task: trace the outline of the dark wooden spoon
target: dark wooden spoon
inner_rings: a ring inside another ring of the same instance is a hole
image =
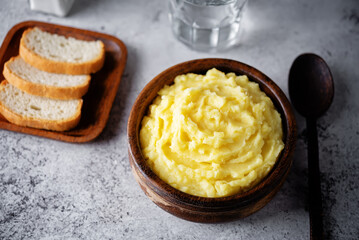
[[[334,94],[334,88],[333,79],[329,68],[322,58],[314,54],[309,53],[301,55],[295,59],[290,70],[289,77],[289,93],[292,103],[298,112],[306,118],[308,146],[308,165],[309,197],[310,229],[311,239],[323,239],[322,206],[320,180],[319,162],[318,145],[318,141],[316,125],[316,120],[326,112],[332,102]]]

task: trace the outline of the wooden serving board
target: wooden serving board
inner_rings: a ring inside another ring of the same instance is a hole
[[[106,55],[103,68],[98,72],[91,75],[91,83],[88,92],[83,98],[83,103],[81,120],[77,127],[71,130],[63,132],[50,131],[20,126],[10,123],[0,114],[0,129],[4,129],[17,132],[34,135],[69,142],[87,142],[96,138],[103,130],[107,122],[111,108],[117,92],[126,63],[127,57],[127,50],[125,44],[120,40],[110,35],[69,27],[35,21],[26,21],[15,25],[7,34],[0,49],[0,82],[4,80],[3,71],[4,63],[14,56],[19,55],[19,45],[22,34],[27,28],[38,27],[48,32],[84,40],[100,40],[104,42]]]

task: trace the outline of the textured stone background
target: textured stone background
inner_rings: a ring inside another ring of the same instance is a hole
[[[161,71],[179,62],[204,57],[221,57],[235,59],[249,64],[261,70],[274,80],[287,93],[287,77],[290,66],[295,57],[304,52],[313,52],[322,56],[331,68],[335,82],[335,94],[334,103],[326,115],[319,120],[319,134],[325,231],[327,239],[359,239],[359,180],[358,176],[359,164],[359,68],[359,4],[357,0],[336,1],[322,0],[250,0],[246,17],[245,30],[241,45],[227,52],[215,54],[208,54],[191,51],[172,36],[167,16],[167,0],[97,1],[77,0],[68,18],[60,18],[30,11],[26,0],[0,0],[0,42],[4,39],[8,30],[18,22],[33,19],[93,30],[111,34],[123,40],[128,48],[128,60],[126,70],[110,115],[107,126],[99,138],[92,142],[83,144],[71,144],[0,130],[0,239],[257,239],[309,239],[309,226],[307,204],[307,178],[305,121],[297,114],[299,137],[292,170],[282,189],[264,209],[245,219],[230,223],[209,225],[192,223],[178,219],[160,209],[147,198],[134,180],[129,166],[126,147],[126,124],[131,107],[137,95],[148,82]]]

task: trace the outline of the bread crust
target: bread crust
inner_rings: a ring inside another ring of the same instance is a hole
[[[56,73],[61,73],[73,75],[88,74],[94,73],[101,69],[104,63],[105,57],[105,48],[104,44],[100,40],[101,48],[101,53],[98,57],[87,62],[79,63],[62,62],[56,61],[49,59],[43,57],[30,50],[26,45],[25,39],[26,39],[28,33],[34,29],[30,28],[25,30],[20,41],[19,53],[22,58],[28,63],[33,66],[39,69],[47,72]]]
[[[41,84],[31,82],[22,78],[15,73],[10,69],[9,64],[21,56],[16,56],[18,57],[13,57],[5,63],[4,67],[3,74],[6,80],[13,85],[21,90],[30,94],[49,98],[56,99],[67,100],[74,99],[78,99],[87,93],[90,83],[91,76],[87,74],[87,78],[85,83],[81,85],[74,87],[60,87]]]
[[[30,117],[24,116],[16,113],[12,111],[5,106],[0,101],[0,113],[10,122],[20,126],[30,127],[34,128],[50,130],[57,131],[66,131],[71,129],[75,127],[79,122],[81,118],[81,110],[83,101],[81,98],[77,107],[75,115],[74,115],[67,119],[59,120],[48,120]],[[3,91],[4,86],[9,83],[5,80],[3,80],[0,85],[0,91]]]

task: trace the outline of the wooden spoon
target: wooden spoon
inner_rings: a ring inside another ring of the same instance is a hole
[[[322,58],[312,53],[307,53],[296,58],[291,67],[289,75],[289,93],[292,103],[298,112],[306,118],[308,146],[308,163],[309,199],[310,229],[311,239],[323,239],[322,206],[320,180],[318,142],[316,123],[317,119],[325,113],[331,104],[334,96],[334,88],[333,79],[329,68]]]

